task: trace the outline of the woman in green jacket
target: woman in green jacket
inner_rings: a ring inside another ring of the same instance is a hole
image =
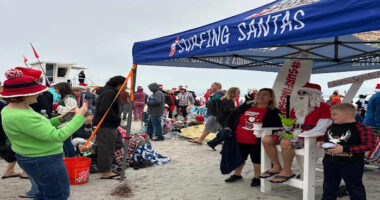
[[[63,141],[72,135],[75,131],[81,127],[85,120],[83,116],[87,109],[86,104],[80,108],[76,108],[72,111],[76,114],[71,121],[61,128],[57,128],[60,124],[66,122],[62,116],[55,117],[49,120],[42,115],[34,111],[29,105],[36,102],[38,95],[47,90],[48,88],[38,82],[42,71],[25,68],[17,67],[14,69],[8,70],[5,74],[7,79],[4,83],[4,87],[0,95],[3,99],[10,103],[1,111],[2,119],[2,124],[5,132],[12,144],[11,148],[15,152],[18,163],[22,169],[26,171],[30,178],[34,179],[38,186],[38,192],[35,196],[35,199],[67,199],[70,194],[70,189],[68,175],[63,160]]]

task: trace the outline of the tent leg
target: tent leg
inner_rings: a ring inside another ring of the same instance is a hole
[[[130,138],[131,134],[132,113],[133,107],[133,99],[129,104],[129,108],[127,121],[126,136],[124,144],[124,151],[123,155],[122,166],[120,182],[123,182],[124,180],[126,167],[128,148],[128,142]],[[137,70],[137,66],[138,65],[134,64],[132,69],[133,73],[133,81],[131,84],[131,88],[134,93],[135,90],[136,76]]]

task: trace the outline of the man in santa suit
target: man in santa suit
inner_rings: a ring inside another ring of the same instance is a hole
[[[262,173],[260,178],[268,178],[275,175],[270,181],[276,183],[284,182],[295,176],[291,168],[295,154],[294,149],[298,149],[303,148],[304,145],[303,138],[297,136],[300,135],[320,134],[325,133],[328,126],[332,124],[332,120],[330,118],[330,109],[329,105],[323,102],[321,88],[318,84],[307,83],[301,87],[291,100],[295,104],[290,114],[290,119],[282,118],[283,126],[291,135],[286,134],[280,135],[273,135],[265,136],[262,141],[266,153],[271,160],[273,165],[272,169]],[[281,167],[278,157],[276,148],[277,143],[281,145],[282,152],[284,163]],[[319,139],[323,140],[323,136]]]

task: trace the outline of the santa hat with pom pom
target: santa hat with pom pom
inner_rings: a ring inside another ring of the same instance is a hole
[[[19,97],[24,96],[30,96],[41,93],[48,90],[48,88],[40,83],[39,80],[42,72],[38,70],[20,67],[16,67],[15,69],[10,69],[5,73],[6,81],[4,81],[3,89],[0,93],[0,97],[7,98]]]

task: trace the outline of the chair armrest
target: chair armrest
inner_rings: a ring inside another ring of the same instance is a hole
[[[302,134],[302,133],[298,135],[298,137],[309,138],[314,137],[318,137],[326,135],[323,133],[318,133],[306,134]]]
[[[252,129],[255,136],[258,137],[263,137],[267,135],[272,135],[272,131],[274,130],[278,130],[282,128],[280,127],[273,127],[257,128],[258,127]]]

